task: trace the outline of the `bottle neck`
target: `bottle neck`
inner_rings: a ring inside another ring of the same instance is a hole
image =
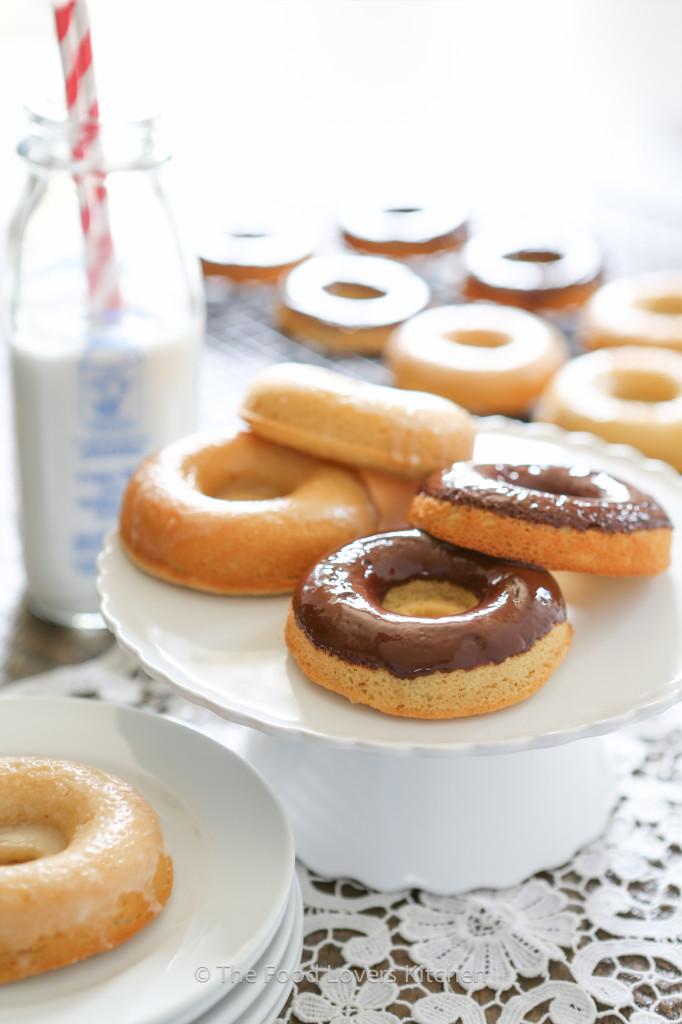
[[[67,116],[63,109],[47,107],[43,109],[28,109],[28,132],[18,147],[18,152],[35,171],[46,173],[63,171],[75,176],[83,176],[96,172],[107,174],[114,171],[147,170],[159,167],[170,157],[158,144],[158,116],[125,122],[113,122],[94,119],[80,120]]]

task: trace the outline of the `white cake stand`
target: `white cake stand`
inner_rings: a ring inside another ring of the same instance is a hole
[[[483,421],[474,452],[477,461],[535,462],[599,467],[641,487],[659,500],[677,526],[672,569],[655,578],[618,579],[558,573],[574,629],[573,643],[564,662],[536,695],[513,707],[488,715],[439,723],[396,718],[351,703],[307,680],[289,655],[282,639],[288,598],[227,598],[192,592],[151,578],[130,564],[115,534],[109,537],[100,559],[100,589],[103,616],[122,645],[135,653],[150,675],[168,682],[187,698],[245,727],[243,753],[273,786],[291,817],[299,858],[321,874],[350,877],[383,890],[415,885],[439,893],[512,884],[543,868],[558,866],[601,831],[615,797],[601,736],[676,703],[682,695],[682,543],[682,479],[671,468],[624,447],[608,445],[586,434],[567,434],[544,424],[526,425],[497,419]]]

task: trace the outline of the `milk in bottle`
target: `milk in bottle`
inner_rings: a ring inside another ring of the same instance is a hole
[[[9,347],[16,442],[18,502],[29,606],[37,615],[69,626],[99,625],[94,564],[105,534],[116,523],[121,495],[128,477],[145,455],[195,428],[198,366],[204,327],[204,303],[197,261],[182,245],[161,184],[160,169],[165,157],[157,151],[155,119],[114,126],[98,125],[98,147],[83,158],[73,158],[75,124],[59,113],[33,113],[20,152],[28,164],[28,183],[10,229],[4,296],[4,331]],[[89,278],[91,270],[82,216],[84,179],[104,188],[110,245],[111,299],[94,303]]]

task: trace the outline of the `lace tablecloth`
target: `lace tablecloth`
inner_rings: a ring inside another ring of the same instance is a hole
[[[455,896],[435,896],[423,891],[373,892],[348,879],[322,879],[298,864],[305,907],[304,952],[292,995],[278,1020],[316,1024],[391,1024],[404,1019],[426,1024],[519,1024],[525,1020],[547,1024],[655,1024],[682,1019],[682,708],[606,739],[619,776],[618,799],[604,834],[564,865],[553,867],[507,890],[476,890]],[[115,648],[102,657],[11,684],[4,693],[83,696],[122,703],[186,721],[230,746],[239,728],[188,702],[142,672],[128,655]],[[500,855],[504,856],[504,836],[500,834]]]

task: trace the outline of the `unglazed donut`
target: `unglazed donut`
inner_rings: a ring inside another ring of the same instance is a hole
[[[305,674],[315,682],[352,700],[393,715],[433,720],[487,713],[525,699],[542,685],[563,658],[572,637],[563,598],[555,581],[548,573],[497,561],[442,543],[416,530],[383,534],[358,540],[318,563],[299,584],[292,599],[285,632],[287,645]]]
[[[557,373],[536,406],[534,419],[557,424],[567,430],[591,432],[611,442],[631,445],[650,457],[664,460],[682,472],[682,354],[668,350],[638,346],[625,346],[599,350],[573,358]]]
[[[430,288],[424,281],[403,264],[385,258],[344,253],[314,257],[290,272],[284,280],[276,315],[281,330],[304,343],[312,342],[332,351],[379,354],[394,326],[422,310],[430,300]]]
[[[569,355],[568,342],[554,326],[524,310],[484,303],[453,305],[425,310],[393,331],[386,346],[384,357],[397,386],[425,391],[443,396],[479,415],[495,413],[517,415],[525,413]]]
[[[323,368],[293,363],[282,363],[266,368],[253,378],[242,402],[240,413],[255,432],[272,441],[355,467],[396,474],[417,479],[458,459],[470,457],[476,432],[471,417],[454,403],[436,396],[362,382]]]
[[[531,310],[570,310],[582,305],[601,283],[602,261],[597,248],[588,237],[577,234],[558,237],[528,237],[491,231],[475,236],[464,248],[462,258],[464,278],[463,293],[470,300],[481,299]]]
[[[233,217],[222,225],[212,222],[210,228],[204,231],[200,243],[200,258],[205,276],[222,276],[239,283],[273,283],[282,275],[312,255],[316,244],[316,233],[312,226],[300,218],[259,215],[251,216]]]
[[[370,203],[356,204],[342,211],[339,218],[343,238],[346,245],[359,252],[381,255],[396,259],[405,259],[415,256],[459,249],[467,239],[467,211],[462,205],[426,203],[418,204],[401,202],[384,206]]]
[[[0,982],[13,981],[70,964],[120,944],[145,926],[164,908],[172,888],[173,870],[157,815],[145,799],[125,782],[90,767],[66,761],[26,757],[1,757],[0,764],[1,811],[0,816]]]
[[[444,472],[428,477],[417,494],[407,515],[407,521],[439,538],[492,555],[551,570],[566,570],[614,576],[655,575],[670,565],[671,524],[665,512],[652,497],[604,472],[592,471],[583,466],[565,467],[532,465],[514,466],[459,462]]]
[[[226,594],[289,593],[305,569],[322,555],[353,538],[370,532],[376,526],[376,513],[363,482],[352,471],[272,443],[247,432],[226,433],[198,433],[167,446],[141,464],[130,479],[123,498],[120,516],[120,538],[131,559],[142,569],[154,576],[199,590]]]
[[[644,273],[615,280],[603,286],[591,297],[583,312],[579,335],[580,343],[588,349],[625,345],[668,347],[682,353],[682,271]]]

